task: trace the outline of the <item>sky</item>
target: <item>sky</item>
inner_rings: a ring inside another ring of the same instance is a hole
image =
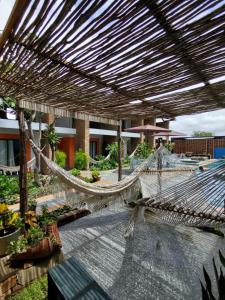
[[[187,116],[181,116],[176,118],[176,120],[170,123],[170,128],[177,131],[182,132],[190,136],[195,131],[208,131],[212,132],[215,136],[225,135],[225,109],[215,111]],[[6,22],[10,13],[15,0],[0,0],[0,31],[3,30]],[[225,1],[222,0],[221,3]]]

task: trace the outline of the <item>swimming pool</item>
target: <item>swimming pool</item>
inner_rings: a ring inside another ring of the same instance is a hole
[[[206,165],[207,168],[211,169],[219,166],[225,163],[225,160],[224,159],[220,159],[220,160],[215,161]]]

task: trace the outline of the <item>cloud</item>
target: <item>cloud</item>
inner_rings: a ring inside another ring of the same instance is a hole
[[[199,114],[194,115],[184,116],[177,117],[175,121],[170,122],[170,129],[186,133],[187,135],[191,135],[195,131],[209,131],[213,133],[214,135],[219,136],[225,136],[225,109],[221,109],[216,111]]]

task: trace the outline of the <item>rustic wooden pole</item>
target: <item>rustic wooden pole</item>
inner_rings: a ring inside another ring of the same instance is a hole
[[[26,149],[26,132],[24,116],[24,111],[22,108],[18,108],[18,114],[17,112],[19,126],[20,142],[20,167],[19,178],[20,198],[20,210],[21,216],[24,220],[25,214],[27,210],[28,201],[27,182],[27,170]]]
[[[117,130],[117,134],[118,150],[118,181],[121,181],[122,177],[122,166],[121,151],[121,136],[122,126],[122,122],[120,122],[120,124],[118,126]]]

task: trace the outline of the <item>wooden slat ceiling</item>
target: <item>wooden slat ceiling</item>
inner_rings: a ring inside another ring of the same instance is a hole
[[[161,1],[139,0],[82,0],[78,1],[66,0],[57,1],[53,0],[37,1],[18,0],[0,41],[0,94],[13,96],[17,99],[53,109],[62,110],[72,113],[88,114],[117,120],[122,119],[153,116],[172,117],[217,109],[225,107],[225,102],[223,84],[209,84],[210,80],[225,75],[225,6],[222,1],[210,0],[165,0]],[[160,95],[179,89],[186,88],[203,82],[203,87],[178,93],[161,96]],[[143,102],[136,104],[129,103],[140,99]]]

